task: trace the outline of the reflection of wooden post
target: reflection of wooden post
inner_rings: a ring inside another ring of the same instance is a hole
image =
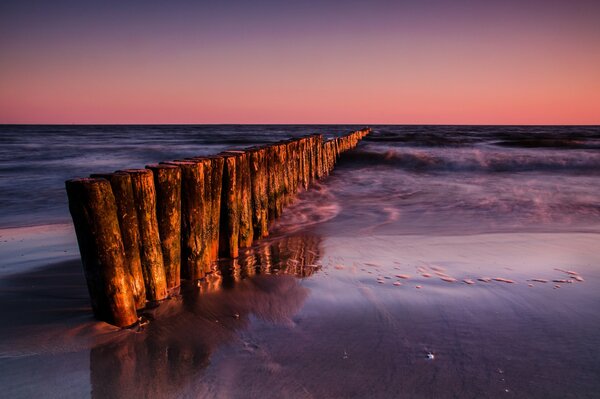
[[[168,296],[165,272],[157,219],[156,214],[156,196],[152,171],[145,169],[130,169],[124,171],[130,174],[137,214],[140,237],[140,254],[146,289],[146,296],[149,301],[159,301],[164,299]]]
[[[145,307],[146,303],[146,293],[142,267],[140,258],[139,245],[139,229],[136,209],[134,201],[131,179],[129,173],[119,172],[121,173],[92,174],[92,178],[106,178],[110,183],[117,207],[117,215],[125,253],[126,265],[136,304],[136,309],[141,309]]]
[[[130,326],[137,323],[136,306],[126,265],[125,255],[117,215],[117,208],[110,184],[107,180],[95,178],[69,180],[65,183],[69,200],[69,207],[75,228],[94,315],[99,319],[120,327]]]
[[[174,161],[163,163],[165,164],[178,166],[181,170],[181,277],[187,279],[194,281],[203,278],[207,267],[204,255],[204,247],[206,244],[203,240],[203,224],[204,208],[203,199],[205,195],[204,178],[204,164],[192,161]]]
[[[154,164],[146,166],[146,168],[152,170],[156,193],[156,209],[159,232],[167,285],[168,290],[178,287],[180,283],[181,245],[181,170],[175,165]]]

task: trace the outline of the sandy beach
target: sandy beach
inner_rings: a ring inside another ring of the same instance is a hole
[[[596,333],[600,318],[597,314],[600,254],[592,248],[598,234],[497,234],[443,237],[403,236],[376,236],[368,238],[318,237],[316,232],[271,239],[269,247],[305,245],[320,253],[314,265],[298,266],[292,254],[282,256],[269,268],[258,262],[265,247],[257,248],[237,265],[223,264],[223,274],[200,287],[183,286],[182,294],[146,314],[150,322],[142,331],[120,330],[92,319],[79,260],[50,265],[25,273],[4,277],[1,282],[1,384],[10,397],[244,397],[260,395],[266,397],[500,397],[592,397],[600,388],[596,377],[600,369],[597,358],[600,339]],[[571,280],[572,275],[556,269],[575,271],[584,281]]]

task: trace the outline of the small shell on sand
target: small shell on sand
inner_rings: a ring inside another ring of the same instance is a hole
[[[473,280],[469,279],[464,279],[463,282],[467,284],[472,285],[476,283]]]
[[[499,282],[510,283],[516,283],[512,280],[499,277],[492,279]]]
[[[392,284],[395,286],[400,286],[403,284],[401,282],[397,281]]]
[[[571,274],[569,275],[576,276],[580,274],[574,271],[566,271],[567,274]]]
[[[528,287],[533,287],[533,284],[528,284]]]
[[[570,281],[565,279],[555,279],[551,281],[554,281],[552,282],[559,283],[570,283]]]
[[[560,285],[555,285],[554,288],[555,289],[561,288]]]
[[[385,284],[385,281],[381,280],[377,280],[378,283],[381,284]]]
[[[431,276],[431,274],[427,273],[422,273],[422,276],[426,278],[430,278]]]
[[[579,282],[583,282],[585,280],[582,277],[577,275],[578,276],[573,276],[573,279]]]
[[[479,281],[486,282],[490,282],[492,279],[489,277],[483,277],[476,279]]]
[[[395,277],[403,279],[408,279],[411,277],[408,275],[402,274],[399,274],[395,275]]]
[[[534,279],[529,280],[531,281],[543,283],[547,283],[549,281],[545,279],[534,278]]]
[[[441,280],[448,282],[454,282],[458,281],[454,278],[449,276],[443,276],[445,277],[440,277]]]
[[[419,289],[423,288],[422,287],[421,285],[418,285],[414,288]]]

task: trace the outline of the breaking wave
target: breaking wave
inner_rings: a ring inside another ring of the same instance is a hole
[[[363,149],[345,154],[344,161],[362,165],[375,166],[379,165],[400,168],[412,171],[435,172],[453,171],[468,172],[526,172],[530,171],[543,172],[572,172],[588,174],[600,174],[600,153],[587,151],[558,152],[554,151],[538,151],[506,152],[487,149],[455,149],[454,151],[412,148],[388,148],[377,150],[371,146]]]

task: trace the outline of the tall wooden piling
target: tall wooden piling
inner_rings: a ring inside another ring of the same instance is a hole
[[[137,309],[141,309],[145,307],[146,303],[146,293],[139,249],[139,229],[137,215],[130,174],[123,172],[114,172],[116,173],[94,174],[91,175],[92,178],[103,178],[109,181],[115,200],[117,208],[117,215],[125,254],[126,266],[129,276]]]
[[[215,261],[218,259],[219,245],[220,218],[221,208],[221,203],[224,159],[219,156],[211,156],[207,158],[210,160],[210,184],[208,185],[210,194],[209,199],[211,211],[210,232],[210,247],[211,261]]]
[[[250,154],[245,151],[228,151],[220,154],[225,160],[223,172],[222,211],[221,235],[220,244],[225,245],[221,254],[223,255],[227,253],[232,257],[237,257],[239,253],[239,248],[243,248],[251,246],[254,238],[253,217],[252,190],[252,182],[250,168]],[[237,234],[237,240],[233,236]]]
[[[167,287],[167,289],[173,289],[180,286],[181,245],[181,171],[176,165],[154,164],[146,166],[146,168],[152,170],[156,195],[156,212]]]
[[[204,231],[203,227],[204,217],[204,205],[203,200],[205,196],[204,177],[204,167],[203,163],[191,161],[171,161],[163,164],[174,165],[181,169],[181,277],[193,281],[201,279],[205,276],[206,264],[207,260],[205,256],[207,243],[204,239]]]
[[[140,255],[146,289],[146,295],[148,300],[153,302],[162,300],[168,297],[166,278],[156,212],[156,196],[152,171],[145,169],[129,169],[123,171],[130,174],[131,178],[134,198],[136,207],[140,239]]]
[[[241,177],[238,173],[237,168],[238,157],[235,154],[225,153],[222,156],[224,160],[223,169],[223,176],[221,198],[221,202],[219,252],[221,257],[237,258],[239,253],[239,236],[241,204],[239,189],[241,182]]]
[[[126,265],[125,254],[117,216],[117,208],[110,184],[107,180],[98,178],[71,179],[66,182],[66,188],[69,201],[69,207],[76,233],[92,307],[94,314],[98,319],[120,327],[130,326],[137,322],[136,305]]]
[[[250,155],[244,151],[239,153],[238,172],[240,176],[240,217],[239,244],[240,248],[246,248],[251,246],[254,240],[253,217],[252,191],[251,184],[250,159]]]
[[[268,236],[268,208],[267,183],[266,149],[258,147],[248,150],[250,171],[253,212],[253,220],[254,236],[257,238]]]
[[[202,255],[205,259],[205,273],[212,272],[212,263],[218,259],[221,203],[224,159],[220,156],[209,156],[207,157],[195,157],[188,159],[194,162],[203,164],[203,183],[204,187],[202,200],[203,204],[202,230],[202,234],[206,243],[205,249],[206,253]]]

